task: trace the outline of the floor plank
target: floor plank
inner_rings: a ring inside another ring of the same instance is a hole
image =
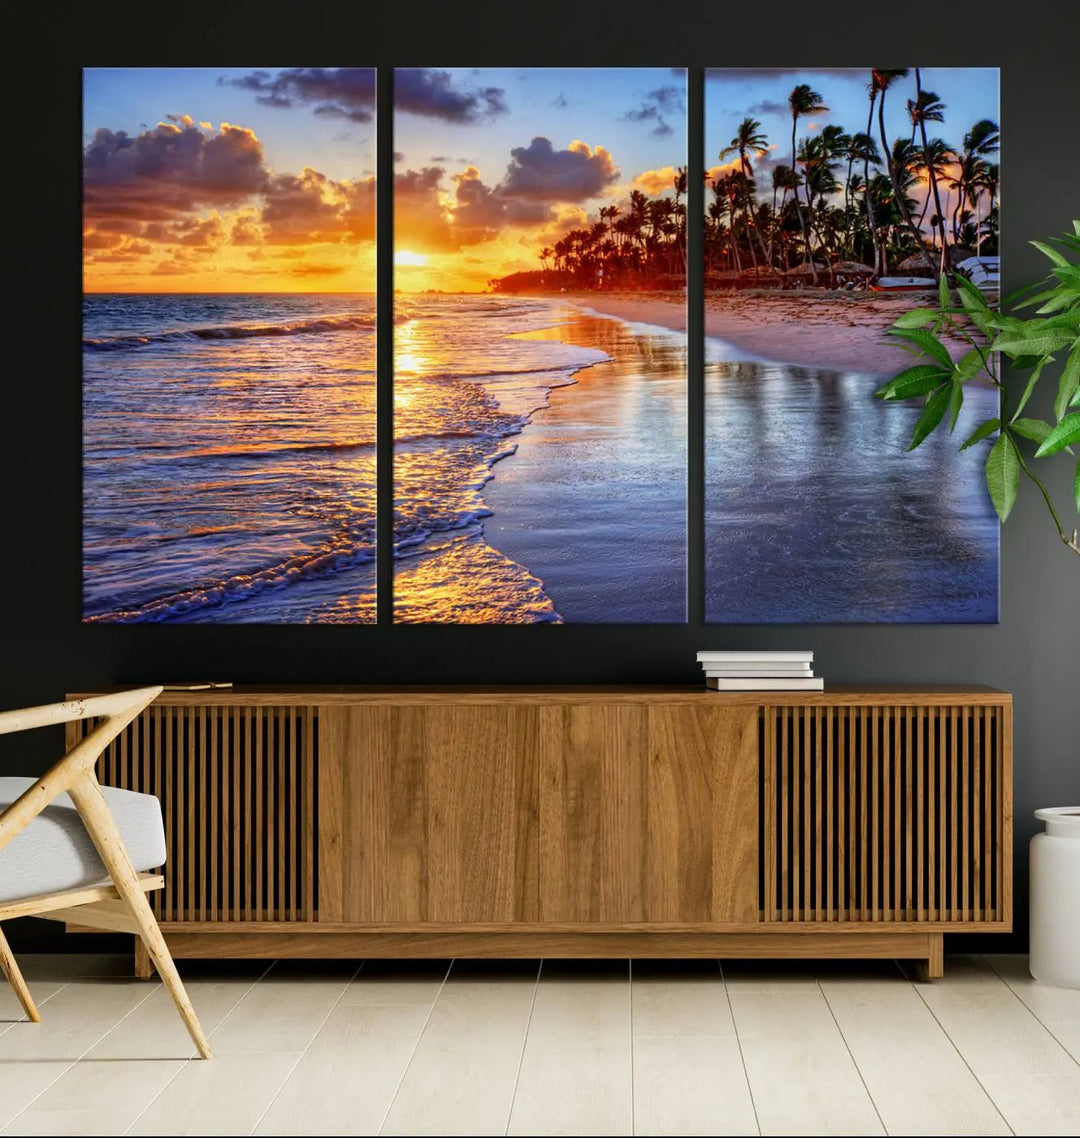
[[[170,996],[162,984],[148,981],[150,992],[145,1000],[98,1041],[86,1055],[86,1060],[123,1059],[187,1059],[196,1055],[191,1040]],[[245,976],[232,976],[221,979],[186,979],[185,986],[204,1032],[210,1035],[250,992],[266,968],[260,968]]]
[[[1011,1133],[1004,1119],[910,983],[893,979],[867,979],[857,976],[822,978],[821,989],[888,1133],[907,1135],[990,1135]]]
[[[814,991],[797,990],[783,993],[729,987],[729,995],[749,1082],[762,1134],[867,1135],[884,1133],[881,1122],[822,993],[815,983]]]
[[[575,1135],[628,1134],[632,1132],[632,1071],[629,968],[627,962],[545,961],[541,973],[507,1133],[530,1135]]]
[[[383,1134],[504,1134],[507,1127],[538,979],[539,961],[457,961],[439,995],[382,1130]]]
[[[380,960],[367,960],[342,995],[342,1005],[371,1004],[383,1006],[394,1004],[415,1004],[429,1007],[433,1004],[450,969],[450,960]]]
[[[952,956],[947,960],[944,980],[917,985],[918,992],[1016,1134],[1074,1135],[1080,1132],[1080,1066],[981,958]]]
[[[0,973],[0,1036],[17,1024],[29,1022],[13,990]],[[47,1014],[45,1007],[49,999],[65,986],[66,980],[46,980],[38,979],[31,987],[31,995],[43,1017]]]
[[[358,967],[350,962],[333,962],[336,967],[329,971],[324,967],[305,968],[297,966],[297,962],[287,962],[290,967],[277,966],[250,990],[209,1037],[215,1055],[230,1052],[304,1052],[331,1011],[342,997]]]
[[[1028,971],[1027,955],[1012,955],[998,954],[984,957],[987,963],[1070,1054],[1074,1059],[1080,1062],[1080,990],[1057,987],[1036,981]]]
[[[233,1135],[250,1133],[300,1057],[299,1053],[261,1051],[256,1053],[217,1053],[211,1061],[194,1060],[187,1063],[126,1133],[135,1135]]]
[[[397,1091],[431,1010],[418,1004],[374,1005],[338,1004],[288,1078],[259,1121],[255,1134],[278,1135],[334,1135],[377,1134]]]
[[[735,1030],[723,977],[716,960],[666,961],[636,960],[631,963],[632,1030],[635,1036],[699,1036],[735,1038]]]
[[[19,1023],[0,1035],[0,1060],[77,1060],[119,1021],[153,993],[153,986],[134,980],[84,980],[68,983],[50,999],[39,1023]]]
[[[129,1059],[122,1062],[84,1060],[74,1064],[4,1130],[4,1135],[121,1135],[163,1090],[184,1065],[183,1060]]]
[[[723,977],[716,961],[658,961],[636,960],[631,963],[634,1133],[646,1135],[737,1135],[758,1133],[757,1123]]]
[[[734,1037],[685,1036],[635,1036],[633,1040],[633,1089],[634,1133],[640,1135],[755,1135],[759,1132],[738,1042]]]

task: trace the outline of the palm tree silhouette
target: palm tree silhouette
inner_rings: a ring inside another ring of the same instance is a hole
[[[792,117],[791,151],[792,155],[792,169],[797,172],[797,152],[796,137],[798,120],[801,116],[826,112],[829,108],[823,103],[823,96],[806,84],[799,84],[789,93],[788,102]],[[804,246],[805,263],[810,263],[813,280],[816,285],[817,276],[812,257],[805,223],[799,201],[798,180],[792,188]]]
[[[923,167],[929,180],[930,192],[927,199],[934,197],[935,217],[931,219],[931,230],[936,220],[939,229],[940,243],[939,276],[946,271],[947,245],[943,210],[941,204],[937,177],[942,165],[940,160],[949,152],[942,140],[936,138],[936,154],[932,156],[926,129],[926,122],[944,122],[945,105],[936,93],[923,90],[921,84],[921,68],[915,68],[917,96],[914,100],[908,98],[907,107],[912,123],[912,142],[917,129],[921,138],[923,154]]]
[[[884,116],[887,91],[897,79],[906,77],[909,73],[909,68],[887,69],[873,68],[872,73],[872,83],[877,89],[880,95],[877,106],[879,133],[882,149],[886,156],[888,173],[893,189],[893,199],[897,210],[913,236],[917,250],[922,248],[921,236],[910,215],[908,200],[901,190],[899,176],[900,172],[897,168],[887,136]]]
[[[748,233],[752,230],[758,242],[763,257],[768,265],[769,257],[764,244],[754,207],[755,191],[755,181],[749,154],[751,149],[761,156],[768,153],[768,139],[761,132],[761,122],[749,116],[742,120],[735,136],[727,147],[719,152],[721,162],[733,154],[738,154],[741,173],[744,211],[744,226]],[[751,240],[750,249],[756,273],[758,265]]]

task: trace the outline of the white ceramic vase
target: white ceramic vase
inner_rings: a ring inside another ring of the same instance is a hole
[[[1035,835],[1030,843],[1030,972],[1035,979],[1051,985],[1080,989],[1080,806],[1036,810],[1035,816],[1046,824],[1046,832]]]

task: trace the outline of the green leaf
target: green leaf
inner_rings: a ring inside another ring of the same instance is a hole
[[[949,400],[950,423],[949,428],[950,435],[955,429],[964,398],[962,382],[958,377],[951,385]]]
[[[893,331],[892,334],[909,342],[923,352],[935,358],[945,367],[951,371],[953,366],[952,359],[945,345],[932,334],[923,329],[911,329],[909,330]]]
[[[991,311],[982,292],[971,280],[961,276],[957,276],[956,281],[960,301],[964,308],[969,311],[976,310]]]
[[[1075,402],[1080,388],[1080,343],[1073,348],[1068,357],[1059,382],[1059,386],[1054,406],[1056,420],[1059,422],[1066,416],[1067,408]]]
[[[899,329],[922,328],[932,323],[939,316],[936,310],[921,308],[917,308],[901,314],[891,326]]]
[[[996,418],[991,420],[986,421],[979,426],[959,448],[962,451],[972,446],[986,438],[993,433],[1001,428],[1001,420]]]
[[[985,353],[977,349],[971,349],[955,364],[955,379],[959,382],[965,382],[975,376],[983,369]]]
[[[1064,285],[1070,285],[1074,288],[1080,285],[1080,267],[1066,263],[1065,265],[1058,267],[1053,270],[1053,275],[1057,277]]]
[[[1025,322],[1020,318],[999,313],[998,312],[991,321],[992,326],[1002,331],[1022,328]]]
[[[1048,357],[1038,362],[1028,380],[1026,386],[1012,418],[1014,420],[1020,415],[1033,393],[1035,387],[1043,369],[1052,357]]]
[[[987,457],[985,468],[986,481],[992,502],[1001,522],[1005,522],[1015,503],[1019,486],[1020,466],[1014,443],[1006,433],[1002,432]]]
[[[926,394],[949,379],[951,371],[932,365],[917,365],[903,371],[874,393],[879,397],[888,401],[903,400]]]
[[[1053,307],[1048,304],[1044,306],[1046,310],[1055,310],[1070,303],[1072,299],[1070,295],[1071,290],[1065,289],[1058,285],[1054,287],[1043,290],[1029,297],[1021,304],[1016,305],[1017,310],[1029,308],[1044,301],[1052,303]],[[1044,308],[1037,310],[1042,313]]]
[[[951,301],[947,274],[942,273],[939,279],[938,287],[940,308],[945,309],[950,307]]]
[[[1073,444],[1080,442],[1080,412],[1073,412],[1061,420],[1042,443],[1036,452],[1035,457],[1044,457],[1058,452]]]
[[[1031,321],[1037,332],[1048,331],[1069,333],[1075,336],[1080,334],[1080,307],[1056,315],[1047,317],[1041,321]]]
[[[916,449],[937,426],[941,421],[949,404],[951,395],[952,385],[943,385],[931,393],[927,398],[923,413],[917,422],[914,430],[912,439],[906,450],[910,451]]]
[[[1062,266],[1068,266],[1069,262],[1060,252],[1042,241],[1033,240],[1028,243],[1043,252],[1055,265]]]
[[[991,346],[992,350],[1002,352],[1010,357],[1023,355],[1046,356],[1070,344],[1073,338],[1067,332],[1051,330],[1037,333],[1002,333]]]
[[[1036,310],[1037,314],[1046,315],[1068,307],[1074,304],[1080,295],[1071,295],[1067,290],[1061,290],[1059,294],[1053,299],[1042,305]]]
[[[1010,425],[1011,429],[1025,438],[1035,442],[1041,444],[1050,433],[1052,429],[1051,425],[1042,420],[1029,418],[1019,418],[1012,421]]]

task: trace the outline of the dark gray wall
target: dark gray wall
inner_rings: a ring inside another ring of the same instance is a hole
[[[691,623],[681,626],[451,627],[84,627],[80,624],[79,65],[688,65],[863,65],[892,62],[931,65],[999,65],[1002,70],[1004,281],[1008,291],[1043,274],[1044,261],[1025,241],[1064,230],[1080,212],[1080,78],[1067,45],[1080,29],[1076,17],[1060,17],[1057,30],[1036,26],[1025,8],[995,17],[983,6],[951,15],[931,34],[928,16],[881,4],[829,8],[804,3],[686,6],[628,3],[604,6],[561,2],[522,6],[390,5],[378,14],[382,32],[371,31],[371,5],[226,4],[188,14],[140,5],[129,20],[118,5],[70,16],[82,55],[56,55],[44,5],[40,35],[10,53],[34,57],[8,88],[17,125],[10,128],[6,175],[17,196],[5,233],[15,249],[7,277],[21,292],[8,314],[4,422],[0,462],[4,516],[0,576],[3,616],[0,707],[56,700],[66,689],[213,674],[240,682],[700,682],[693,657],[697,648],[811,646],[829,682],[986,683],[1015,693],[1016,935],[993,945],[1021,948],[1026,938],[1026,850],[1036,806],[1080,802],[1076,704],[1080,698],[1080,560],[1059,544],[1038,495],[1026,487],[1003,534],[1001,623],[996,626],[707,627],[700,623],[700,489],[691,494]],[[59,735],[38,732],[38,738],[0,739],[0,770],[36,773],[60,752]],[[16,946],[72,945],[44,922],[27,922],[13,930]],[[692,428],[700,419],[700,371],[691,375]],[[1068,504],[1069,472],[1063,462],[1051,482]],[[700,141],[692,141],[691,168],[703,157]],[[16,345],[30,348],[25,360],[15,363]],[[512,9],[529,33],[504,17]]]

